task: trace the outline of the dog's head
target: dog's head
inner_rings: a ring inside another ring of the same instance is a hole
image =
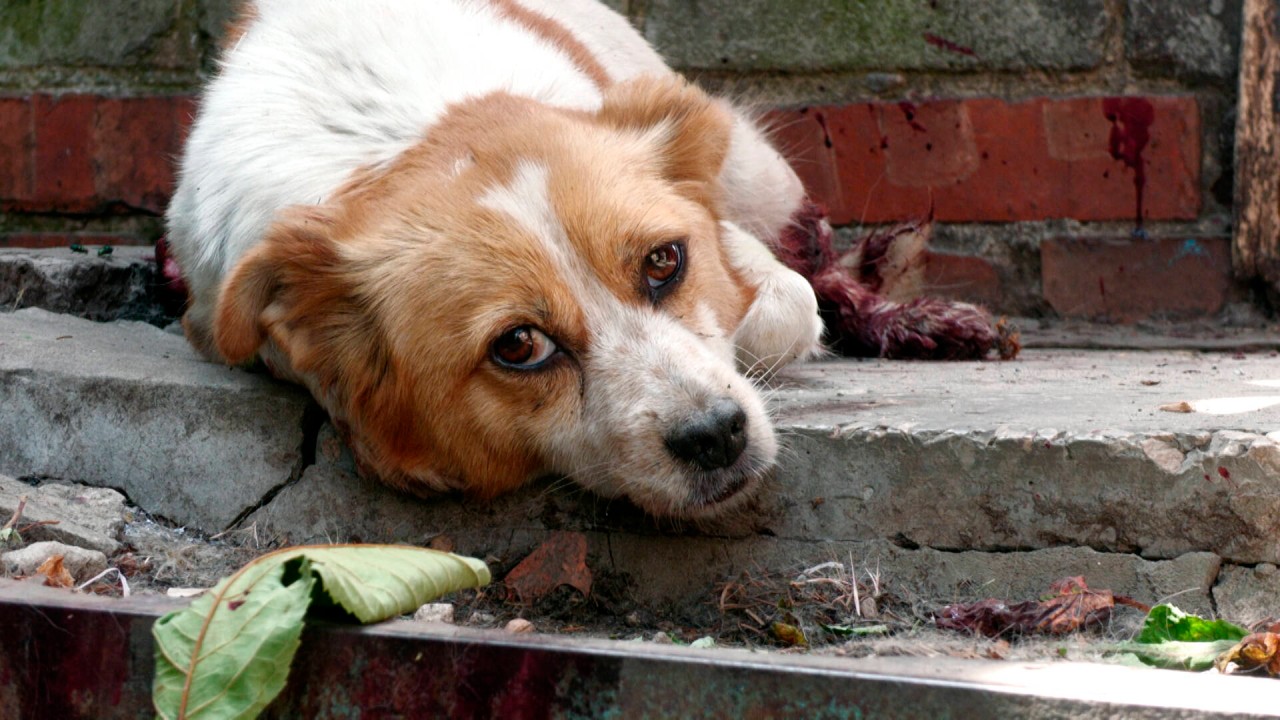
[[[753,292],[729,265],[721,239],[717,177],[729,147],[731,114],[702,93],[678,80],[640,80],[612,88],[597,112],[567,111],[500,94],[453,107],[424,141],[388,166],[363,172],[324,206],[294,209],[276,222],[266,239],[240,262],[223,286],[215,326],[217,348],[231,362],[247,360],[268,340],[347,430],[360,461],[384,480],[407,489],[457,487],[484,497],[509,489],[538,474],[560,473],[605,496],[623,495],[654,514],[687,517],[710,516],[741,501],[773,465],[777,446],[765,409],[751,382],[736,371],[731,336],[751,304]]]

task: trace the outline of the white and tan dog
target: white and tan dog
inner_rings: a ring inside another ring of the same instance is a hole
[[[798,178],[747,115],[695,88],[671,72],[623,18],[591,0],[257,0],[245,6],[192,129],[168,217],[169,241],[192,294],[184,322],[191,343],[212,359],[238,364],[260,356],[277,375],[304,383],[343,429],[365,472],[415,493],[456,488],[487,497],[543,474],[562,474],[605,496],[625,496],[656,515],[707,517],[741,502],[773,466],[778,447],[760,396],[744,374],[769,370],[817,350],[822,329],[810,285],[778,262],[769,248],[804,200]]]

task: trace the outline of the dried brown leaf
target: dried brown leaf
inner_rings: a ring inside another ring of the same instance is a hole
[[[958,630],[993,637],[1009,634],[1039,634],[1062,635],[1099,622],[1108,618],[1116,603],[1110,590],[1090,590],[1081,576],[1056,581],[1050,588],[1052,595],[1045,599],[1010,604],[1005,600],[987,599],[975,603],[947,605],[935,616],[935,624],[942,629]]]
[[[1250,634],[1231,649],[1216,659],[1215,666],[1221,673],[1247,673],[1262,669],[1271,677],[1280,677],[1280,634],[1272,632]]]
[[[74,578],[64,566],[64,555],[58,554],[50,557],[37,568],[36,574],[46,576],[45,585],[50,587],[71,588],[75,586]]]

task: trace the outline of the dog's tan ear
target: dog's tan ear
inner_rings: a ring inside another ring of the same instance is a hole
[[[733,121],[733,116],[724,103],[713,99],[700,89],[676,75],[664,77],[644,76],[615,85],[606,91],[598,117],[603,121],[618,128],[659,133],[667,176],[675,182],[711,183],[719,174],[728,152]]]
[[[288,209],[269,229],[262,242],[244,256],[225,280],[221,289],[214,321],[214,344],[227,363],[238,364],[250,360],[269,336],[287,345],[297,320],[311,316],[338,290],[338,261],[336,247],[331,237],[333,222],[329,214],[320,207]],[[291,355],[293,348],[283,347]]]

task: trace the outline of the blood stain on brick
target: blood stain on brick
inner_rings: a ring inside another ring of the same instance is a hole
[[[1154,106],[1150,101],[1142,98],[1106,98],[1102,105],[1103,113],[1111,124],[1109,147],[1111,156],[1134,171],[1136,233],[1141,233],[1144,221],[1144,198],[1146,186],[1145,160],[1142,154],[1150,140],[1150,130],[1155,118]]]
[[[901,110],[909,126],[916,132],[927,132],[926,128],[915,120],[919,108],[913,103],[905,100],[897,103],[898,108]]]
[[[829,149],[833,147],[833,143],[829,129],[827,124],[825,115],[820,112],[816,112],[814,115],[815,120],[817,121],[823,132],[823,139],[825,147]]]
[[[978,58],[977,53],[971,48],[964,46],[932,33],[926,32],[922,34],[925,42],[940,49],[961,55]]]

